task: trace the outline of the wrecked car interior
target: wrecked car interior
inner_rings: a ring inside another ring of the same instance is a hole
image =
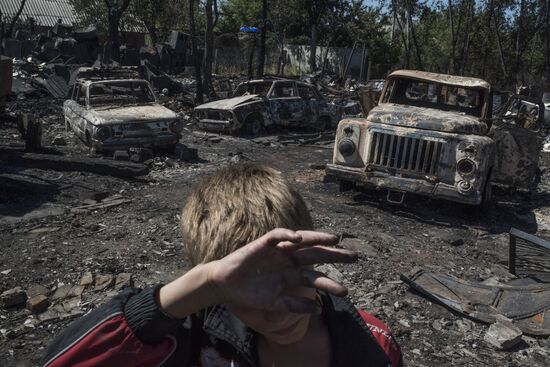
[[[328,278],[346,287],[354,321],[367,312],[386,326],[402,355],[402,364],[359,359],[348,365],[413,366],[549,366],[550,349],[550,0],[412,2],[401,1],[143,0],[0,0],[0,357],[0,366],[62,366],[63,358],[43,360],[49,349],[77,320],[97,314],[110,321],[103,306],[148,289],[153,300],[145,309],[159,309],[158,329],[182,318],[163,312],[159,288],[195,268],[180,228],[187,219],[181,208],[219,169],[257,164],[273,167],[303,199],[315,229],[338,237],[334,250],[349,250],[357,255],[354,262],[302,266],[318,275],[314,282],[302,274],[299,281],[314,289]],[[266,339],[248,339],[236,349],[259,348],[241,363],[223,355],[232,338],[245,333],[224,330],[194,339],[212,343],[195,356],[202,366],[252,366]],[[172,334],[148,342],[146,366],[189,366]],[[314,295],[322,327],[335,336],[356,330],[345,322],[332,324],[331,312],[342,313],[338,302],[329,305],[323,288]],[[222,302],[200,314],[204,330],[225,321],[215,314]],[[211,208],[202,210],[198,223],[216,215],[228,222],[238,207],[221,213]],[[234,230],[241,235],[244,220],[263,225],[247,206]],[[361,343],[332,340],[331,345],[350,355]],[[139,333],[154,333],[126,320],[131,333],[120,338],[135,341]],[[256,202],[243,184],[228,196],[244,193],[251,205]],[[387,334],[381,327],[367,323],[361,332]],[[276,247],[290,253],[302,247],[281,241]],[[124,319],[131,303],[114,312],[113,320]],[[266,213],[277,213],[277,203],[265,199]],[[166,356],[158,357],[154,348],[167,349]],[[187,328],[196,319],[188,318],[180,326]],[[208,191],[197,202],[215,197]]]

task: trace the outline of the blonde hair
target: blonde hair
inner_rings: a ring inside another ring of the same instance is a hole
[[[296,230],[313,229],[312,219],[303,198],[289,183],[280,172],[267,166],[255,164],[240,164],[221,169],[201,182],[190,195],[182,211],[181,224],[182,237],[190,260],[193,265],[209,262],[223,257],[275,228],[281,227]]]

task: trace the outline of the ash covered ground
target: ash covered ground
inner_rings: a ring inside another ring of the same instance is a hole
[[[494,204],[483,210],[453,203],[411,196],[400,206],[387,204],[384,192],[366,191],[339,192],[337,183],[326,182],[323,165],[331,160],[332,148],[330,137],[312,144],[282,144],[275,133],[256,139],[214,135],[186,129],[181,143],[199,150],[199,162],[183,163],[174,156],[160,155],[153,160],[151,173],[138,179],[123,179],[80,172],[64,172],[3,166],[0,175],[0,293],[18,286],[30,294],[46,290],[50,305],[44,313],[35,314],[21,306],[0,310],[0,366],[34,366],[52,339],[75,318],[98,306],[130,282],[141,287],[173,279],[188,269],[178,229],[180,209],[192,187],[204,176],[224,165],[247,160],[269,164],[284,172],[309,203],[317,229],[342,235],[341,246],[356,250],[361,259],[353,265],[337,265],[329,270],[332,276],[342,278],[356,304],[377,316],[390,326],[401,346],[407,366],[547,366],[550,359],[550,339],[523,337],[523,343],[510,351],[500,352],[483,341],[488,327],[457,315],[411,291],[399,278],[418,266],[471,281],[496,280],[504,282],[514,277],[508,273],[508,231],[513,227],[545,237],[550,235],[550,178],[544,166],[538,192],[530,196],[497,191]],[[19,101],[23,110],[25,103],[33,104],[44,124],[43,142],[47,145],[60,134],[68,145],[48,147],[65,155],[88,156],[88,150],[64,128],[60,100],[46,99],[38,101]],[[0,138],[3,145],[15,144],[16,130],[1,129]]]

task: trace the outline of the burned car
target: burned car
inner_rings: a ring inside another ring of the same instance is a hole
[[[63,107],[66,126],[74,131],[76,135],[90,147],[98,151],[110,151],[132,147],[137,147],[173,149],[181,137],[183,125],[176,113],[158,103],[155,95],[149,83],[141,79],[82,79],[77,81],[71,95],[71,99],[65,101]]]
[[[331,127],[337,120],[335,115],[325,99],[313,85],[292,80],[280,79],[262,79],[242,83],[236,88],[232,98],[210,102],[196,107],[194,111],[194,118],[200,128],[209,131],[255,135],[259,134],[268,126],[300,127],[305,126],[321,131]]]
[[[486,81],[480,79],[406,70],[392,72],[387,79],[378,106],[373,108],[365,119],[344,119],[338,125],[332,164],[327,165],[327,174],[336,177],[343,189],[349,189],[356,184],[386,189],[388,201],[402,203],[406,192],[475,205],[490,201],[492,184],[526,190],[533,190],[538,169],[538,159],[541,147],[542,104],[523,96],[512,96],[500,110],[497,117],[492,118],[491,87]]]

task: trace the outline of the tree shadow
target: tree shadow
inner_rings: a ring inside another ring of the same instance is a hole
[[[45,180],[35,176],[20,174],[15,170],[4,172],[0,175],[0,187],[2,187],[0,194],[0,217],[22,217],[31,212],[43,206],[44,203],[52,202],[55,197],[61,193],[62,189],[61,185],[50,180]]]

